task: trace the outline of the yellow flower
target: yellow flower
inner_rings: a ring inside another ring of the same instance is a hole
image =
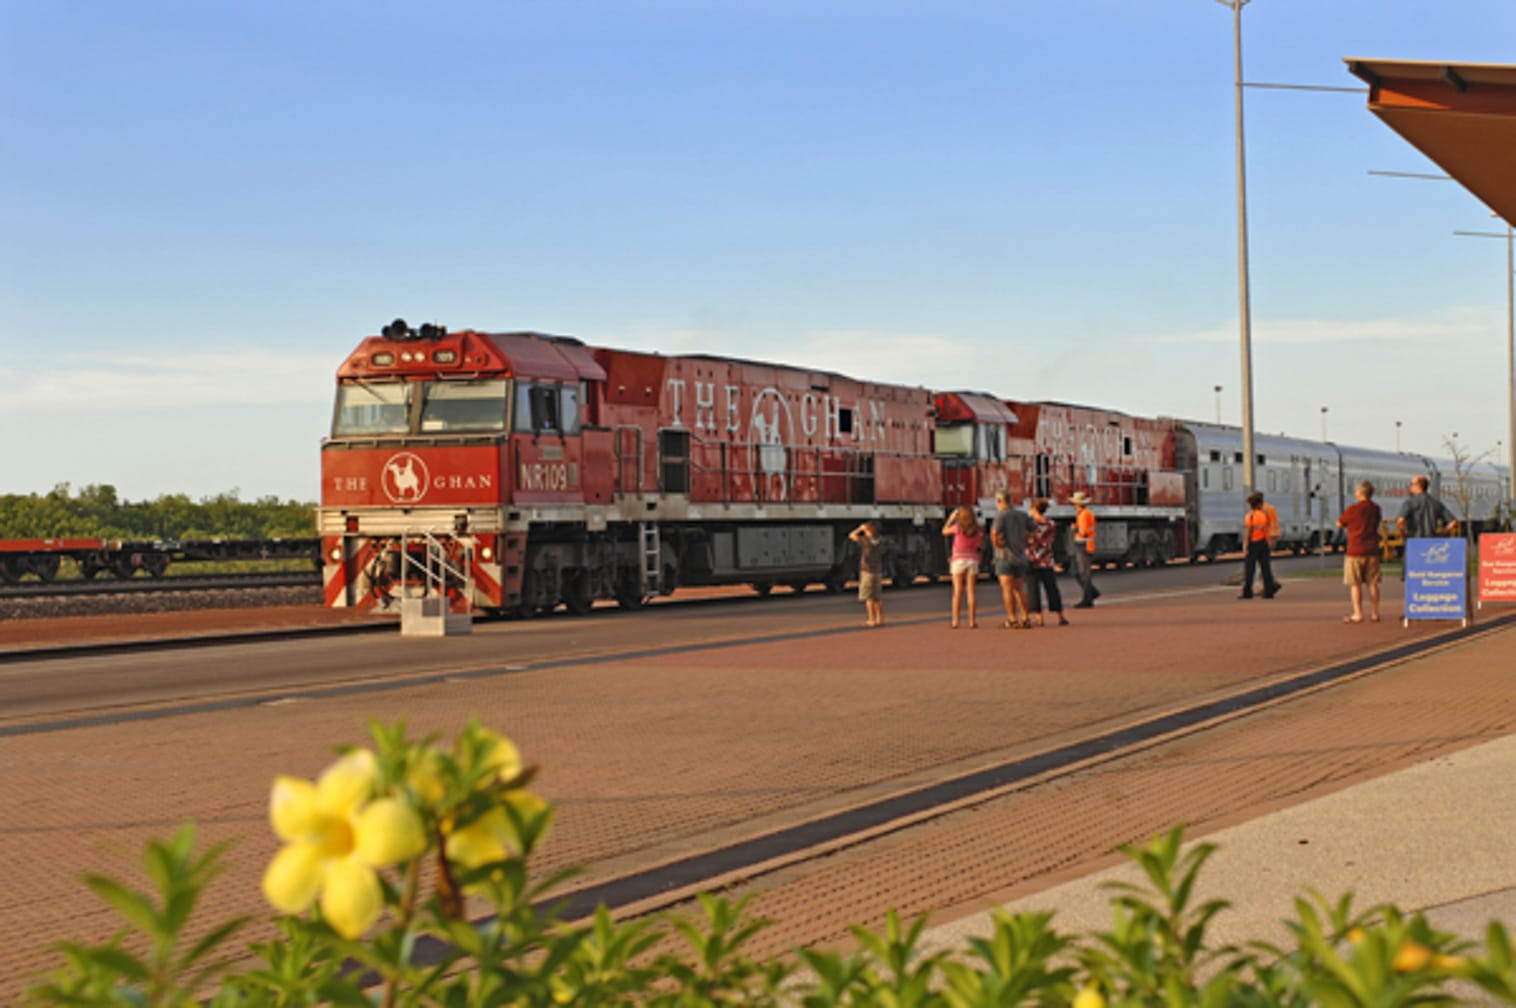
[[[515,825],[502,806],[496,806],[467,826],[452,833],[446,838],[445,853],[451,861],[470,869],[505,860],[523,853],[523,844]],[[515,790],[504,793],[502,800],[524,818],[534,818],[546,809],[546,804],[539,796],[524,790]]]
[[[1419,970],[1426,966],[1432,959],[1432,952],[1426,946],[1414,941],[1407,941],[1398,950],[1393,961],[1393,968],[1398,972],[1411,972]]]
[[[358,749],[333,763],[316,783],[285,776],[276,777],[271,793],[270,818],[274,831],[285,843],[264,873],[262,888],[267,900],[279,910],[291,914],[304,912],[319,897],[324,918],[343,936],[354,939],[371,925],[382,909],[382,894],[376,869],[413,858],[425,850],[426,843],[422,824],[414,809],[400,799],[388,797],[370,801],[377,781],[373,753]]]
[[[1098,986],[1090,983],[1081,989],[1072,1002],[1072,1008],[1105,1008],[1105,1000],[1099,990]]]

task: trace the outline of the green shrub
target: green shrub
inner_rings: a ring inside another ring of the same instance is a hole
[[[855,927],[858,950],[846,954],[799,949],[793,960],[762,963],[743,950],[764,924],[747,916],[744,903],[701,895],[696,916],[616,922],[602,907],[589,922],[562,922],[534,905],[564,877],[532,881],[527,866],[551,824],[552,808],[527,789],[533,773],[508,740],[473,723],[449,745],[407,740],[403,725],[373,725],[373,748],[348,749],[315,781],[280,776],[273,783],[269,819],[284,844],[264,875],[263,892],[277,910],[275,937],[238,949],[233,941],[247,920],[222,922],[192,940],[190,922],[208,881],[220,870],[222,847],[196,853],[194,825],[146,846],[143,863],[151,887],[143,892],[95,875],[84,880],[124,921],[123,929],[103,944],[60,943],[62,965],[26,992],[30,1005],[279,1008],[324,1004],[344,1006],[723,1006],[970,1008],[994,1006],[1325,1006],[1386,1008],[1457,1003],[1454,991],[1516,1005],[1516,969],[1510,937],[1500,923],[1490,924],[1482,951],[1388,905],[1357,912],[1347,897],[1332,903],[1316,895],[1296,901],[1290,946],[1211,947],[1205,933],[1224,901],[1194,902],[1196,879],[1214,848],[1206,843],[1184,848],[1180,828],[1126,853],[1142,868],[1146,884],[1112,886],[1113,924],[1086,937],[1062,934],[1047,913],[993,914],[993,933],[950,952],[923,952],[924,917],[905,924],[891,911],[881,932]],[[417,956],[423,939],[440,953]]]

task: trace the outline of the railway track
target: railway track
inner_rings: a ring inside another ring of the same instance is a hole
[[[0,585],[0,599],[36,599],[112,595],[129,595],[236,589],[281,588],[316,586],[321,584],[321,574],[316,571],[227,573],[211,575],[175,575],[153,578],[60,580]]]

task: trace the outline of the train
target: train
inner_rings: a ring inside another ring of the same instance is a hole
[[[325,601],[329,606],[386,609],[416,594],[443,596],[449,609],[533,616],[559,607],[577,615],[606,599],[631,609],[681,588],[722,585],[839,591],[856,572],[856,551],[847,534],[865,519],[881,521],[888,542],[887,577],[894,585],[942,575],[947,567],[941,524],[948,509],[967,504],[988,518],[999,490],[1018,503],[1045,496],[1060,527],[1057,560],[1067,563],[1075,491],[1090,495],[1098,519],[1095,562],[1141,566],[1208,559],[1240,548],[1244,503],[1240,428],[1064,403],[1014,400],[978,390],[932,390],[790,365],[698,354],[670,355],[592,345],[575,338],[530,331],[489,332],[396,320],[361,341],[337,369],[332,425],[321,443],[321,499],[317,511]],[[1281,437],[1258,436],[1256,482],[1280,513],[1282,547],[1300,552],[1340,545],[1334,525],[1360,477],[1372,479],[1388,514],[1412,476],[1425,473],[1450,507],[1474,522],[1508,521],[1509,471],[1500,466],[1455,466],[1451,461]]]
[[[173,563],[198,562],[243,562],[259,560],[300,560],[320,566],[320,540],[314,536],[255,540],[229,539],[186,540],[123,540],[92,537],[67,537],[0,540],[0,581],[13,585],[29,575],[47,583],[57,578],[66,559],[74,564],[83,578],[92,579],[100,575],[122,579],[135,577],[139,572],[153,578],[163,577]]]

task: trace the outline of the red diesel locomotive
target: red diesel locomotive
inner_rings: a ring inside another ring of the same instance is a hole
[[[893,575],[906,580],[941,567],[941,468],[933,455],[933,397],[924,389],[865,382],[825,372],[704,356],[669,356],[590,347],[574,339],[524,332],[497,334],[408,326],[398,320],[361,344],[340,368],[332,434],[322,445],[322,505],[317,516],[323,543],[326,601],[332,606],[386,606],[407,592],[414,551],[444,549],[469,588],[448,584],[456,605],[527,615],[559,605],[580,613],[602,598],[630,607],[682,585],[752,584],[758,591],[820,582],[838,590],[850,575],[847,533],[866,517],[883,520],[893,541]]]
[[[987,515],[1002,488],[1018,503],[1038,495],[1064,502],[1076,489],[1089,493],[1102,508],[1097,559],[1158,563],[1186,550],[1183,478],[1172,471],[1174,437],[1166,422],[1056,404],[1009,403],[983,393],[930,391],[793,367],[705,356],[669,356],[588,346],[577,340],[526,332],[495,334],[396,322],[362,343],[340,368],[332,434],[322,445],[322,505],[319,512],[328,605],[385,608],[418,587],[421,555],[443,552],[452,577],[441,581],[456,606],[528,615],[560,605],[577,614],[603,598],[631,607],[681,586],[749,583],[758,591],[820,583],[836,591],[856,572],[856,554],[846,535],[863,519],[880,519],[890,543],[888,574],[897,585],[946,571],[940,524],[947,508],[968,503]],[[1053,509],[1054,518],[1071,519],[1067,505]]]

